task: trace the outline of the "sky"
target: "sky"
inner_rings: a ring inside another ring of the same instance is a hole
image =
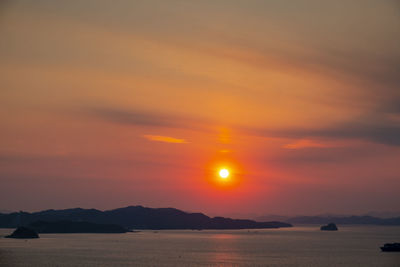
[[[239,217],[269,214],[287,215],[332,213],[341,214],[361,214],[373,211],[397,211],[400,198],[400,2],[371,0],[359,1],[238,1],[234,0],[200,1],[105,1],[27,1],[1,1],[0,6],[0,185],[0,209],[31,211],[79,207],[105,210],[131,205],[155,207],[171,207],[208,214]],[[221,180],[217,173],[223,167],[230,171],[229,179]]]

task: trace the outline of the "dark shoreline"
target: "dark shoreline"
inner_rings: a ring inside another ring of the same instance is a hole
[[[82,222],[100,224],[111,224],[120,226],[129,229],[142,230],[146,229],[151,230],[173,230],[182,229],[194,230],[211,229],[215,230],[252,229],[275,229],[283,227],[292,227],[292,224],[278,221],[262,222],[258,222],[253,220],[239,219],[234,219],[222,217],[209,217],[201,213],[189,213],[173,208],[150,208],[139,206],[130,206],[128,207],[105,211],[93,209],[83,209],[79,208],[62,210],[48,210],[32,213],[22,212],[7,214],[0,214],[0,228],[15,228],[18,226],[27,226],[38,221],[49,222],[67,221],[76,222]]]

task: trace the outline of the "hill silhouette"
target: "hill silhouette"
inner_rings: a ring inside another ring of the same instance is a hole
[[[125,233],[129,231],[121,226],[114,224],[101,224],[89,222],[75,221],[67,221],[63,221],[49,222],[39,221],[29,224],[29,228],[33,229],[39,233]]]
[[[102,224],[115,224],[128,229],[152,229],[156,230],[165,229],[245,229],[270,228],[291,227],[291,224],[277,221],[267,222],[257,222],[252,220],[236,219],[217,217],[212,218],[200,213],[189,213],[173,208],[149,208],[141,206],[131,206],[112,210],[104,211],[93,209],[85,209],[79,208],[59,210],[47,210],[33,213],[23,212],[17,212],[9,214],[0,214],[0,228],[14,228],[23,225],[28,225],[39,221],[50,222],[65,221],[86,222]]]

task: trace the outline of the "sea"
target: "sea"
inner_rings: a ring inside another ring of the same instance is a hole
[[[41,234],[39,239],[24,240],[0,238],[0,266],[154,266],[301,266],[314,267],[347,266],[351,267],[360,266],[387,266],[400,267],[400,252],[381,252],[380,247],[385,243],[400,242],[400,226],[338,226],[340,230],[336,232],[320,231],[318,226],[307,226],[288,228],[275,229],[229,230],[163,230],[159,231],[147,230],[134,233],[118,234]],[[14,229],[0,229],[0,236],[10,234]]]

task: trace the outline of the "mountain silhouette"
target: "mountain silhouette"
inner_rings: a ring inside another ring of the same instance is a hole
[[[121,226],[114,224],[101,224],[89,222],[75,221],[70,221],[62,220],[64,221],[49,222],[39,221],[29,224],[29,228],[33,229],[39,233],[125,233],[129,231]]]
[[[101,224],[115,224],[128,229],[152,229],[156,230],[167,229],[245,229],[270,228],[291,227],[291,224],[277,221],[265,222],[258,222],[251,220],[216,217],[212,218],[200,213],[189,213],[173,208],[149,208],[141,206],[130,206],[113,210],[103,211],[92,209],[85,209],[79,208],[59,210],[47,210],[33,213],[23,212],[17,212],[9,214],[0,214],[0,228],[14,228],[20,226],[26,226],[38,221],[49,222],[65,221],[86,222]]]

